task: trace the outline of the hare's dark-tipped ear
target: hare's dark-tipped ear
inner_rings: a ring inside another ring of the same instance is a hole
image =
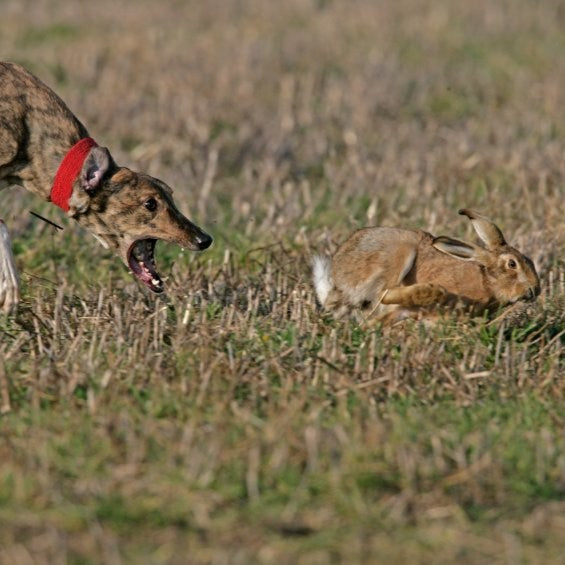
[[[498,248],[507,244],[501,231],[491,220],[472,210],[466,209],[459,209],[458,214],[467,216],[470,219],[477,234],[489,250]]]
[[[111,156],[107,148],[97,146],[92,149],[84,162],[80,175],[80,186],[87,192],[92,191],[98,187],[104,177],[114,164]]]
[[[433,239],[432,246],[438,250],[446,254],[459,259],[468,260],[476,260],[477,251],[476,247],[470,244],[444,236],[440,236]]]

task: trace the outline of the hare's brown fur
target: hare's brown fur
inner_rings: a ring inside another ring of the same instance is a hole
[[[480,214],[469,210],[461,210],[471,221],[483,243],[483,247],[444,237],[435,237],[426,231],[380,227],[360,229],[352,234],[338,249],[330,263],[322,258],[315,258],[315,285],[319,300],[324,307],[342,315],[353,308],[367,309],[378,319],[393,321],[400,318],[435,314],[439,308],[462,306],[473,313],[479,313],[521,300],[533,300],[540,292],[539,279],[532,261],[507,244],[498,227]]]

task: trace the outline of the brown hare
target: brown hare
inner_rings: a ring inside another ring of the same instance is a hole
[[[370,316],[385,323],[392,323],[407,318],[431,317],[446,308],[462,307],[471,314],[478,314],[520,301],[532,301],[540,294],[540,282],[533,262],[514,248],[507,244],[500,229],[487,218],[471,210],[463,209],[458,212],[469,218],[484,247],[443,236],[436,237],[424,231],[383,227],[365,228],[357,230],[339,247],[332,259],[318,256],[313,261],[314,286],[320,305],[340,316],[357,307],[369,312]]]

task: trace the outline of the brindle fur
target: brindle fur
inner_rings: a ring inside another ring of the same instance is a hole
[[[205,249],[211,244],[212,238],[182,215],[175,205],[170,188],[162,181],[117,165],[106,148],[96,147],[91,150],[73,187],[68,215],[99,238],[104,244],[115,251],[128,266],[128,249],[136,240],[149,238],[166,240],[193,249]],[[0,62],[0,190],[12,185],[19,185],[48,201],[55,174],[63,158],[72,146],[81,139],[88,136],[87,130],[55,93],[37,78],[17,64]],[[10,249],[10,242],[6,227],[0,219],[0,308],[9,311],[18,301],[17,275]],[[157,200],[157,209],[153,213],[142,205],[150,198]]]

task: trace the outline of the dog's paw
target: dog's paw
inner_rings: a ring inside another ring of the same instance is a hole
[[[19,288],[17,284],[9,283],[4,280],[0,284],[0,310],[7,314],[11,313],[17,306],[19,302]]]
[[[15,309],[19,301],[19,284],[17,272],[14,262],[8,233],[5,225],[0,219],[0,311],[8,313]]]

